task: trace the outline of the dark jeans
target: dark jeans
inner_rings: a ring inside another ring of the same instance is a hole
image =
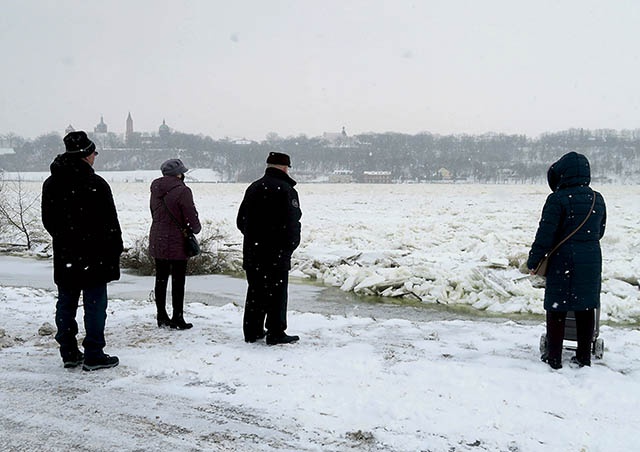
[[[269,334],[277,336],[283,334],[287,327],[286,317],[288,293],[288,269],[272,269],[268,270],[246,270],[248,286],[243,321],[244,338],[250,340],[262,335],[265,325]]]
[[[583,363],[591,363],[591,346],[595,325],[595,313],[593,309],[582,311],[575,311],[577,348],[576,352],[576,356],[579,361]],[[549,360],[554,360],[561,361],[562,349],[564,337],[567,312],[547,311],[546,320],[548,355]]]
[[[166,316],[166,299],[169,276],[171,276],[171,290],[173,314],[174,319],[183,314],[184,304],[185,283],[186,279],[187,260],[177,260],[155,259],[156,269],[155,288],[154,288],[157,311],[159,316]]]
[[[107,315],[107,284],[82,289],[74,288],[67,288],[58,286],[58,300],[56,306],[56,319],[57,332],[55,339],[60,345],[60,353],[63,359],[74,357],[78,350],[76,336],[78,332],[78,326],[76,320],[76,315],[81,291],[83,298],[85,337],[83,343],[85,358],[89,360],[99,359],[104,355],[103,350],[105,343],[104,331]]]

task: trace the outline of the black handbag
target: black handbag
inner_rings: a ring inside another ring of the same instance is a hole
[[[186,253],[189,257],[193,257],[199,255],[201,251],[198,241],[193,232],[185,230],[183,230],[183,234],[185,234],[185,249]]]
[[[185,251],[188,257],[193,257],[198,255],[201,253],[201,249],[196,237],[194,233],[188,228],[182,227],[180,224],[171,212],[167,205],[164,197],[161,197],[163,204],[169,215],[178,227],[182,233],[184,237]]]

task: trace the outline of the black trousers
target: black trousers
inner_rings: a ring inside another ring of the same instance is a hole
[[[593,309],[582,311],[575,311],[577,348],[576,352],[576,356],[579,361],[586,364],[591,362],[591,346],[595,325],[595,314]],[[547,311],[546,316],[546,322],[548,353],[549,360],[554,360],[561,361],[562,350],[563,344],[567,312],[551,311]]]
[[[162,317],[166,316],[166,299],[169,276],[171,276],[171,290],[173,314],[174,319],[183,314],[187,260],[177,260],[155,259],[156,269],[155,287],[154,287],[156,307],[158,315]]]
[[[252,340],[262,335],[266,325],[268,334],[277,336],[283,334],[287,327],[286,315],[288,298],[288,269],[253,269],[246,271],[248,285],[243,322],[243,332],[246,340]]]

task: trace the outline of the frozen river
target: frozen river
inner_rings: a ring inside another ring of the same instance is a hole
[[[298,184],[302,210],[302,242],[293,257],[292,280],[305,279],[337,290],[324,290],[324,299],[354,299],[349,294],[392,298],[408,304],[418,302],[427,305],[462,306],[484,312],[500,314],[543,314],[540,281],[526,276],[525,265],[528,251],[536,230],[541,208],[550,189],[542,185],[406,184],[378,185],[352,184]],[[640,205],[640,186],[603,185],[593,187],[604,195],[608,210],[607,230],[602,242],[604,262],[603,270],[602,319],[617,322],[636,322],[640,317],[638,282],[640,275],[640,218],[636,213]],[[247,184],[191,183],[195,201],[206,231],[218,231],[222,238],[214,244],[213,252],[221,250],[230,268],[239,268],[241,235],[235,226],[235,216]],[[148,208],[149,176],[128,175],[127,179],[144,182],[124,182],[120,173],[100,173],[111,183],[123,230],[125,245],[129,246],[148,233],[150,216]],[[35,194],[39,191],[40,181],[24,185]],[[321,287],[304,284],[305,290],[323,291]],[[194,289],[197,280],[188,282]]]

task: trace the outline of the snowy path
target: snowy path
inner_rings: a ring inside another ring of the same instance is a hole
[[[588,369],[575,369],[567,363],[572,352],[565,351],[565,368],[554,372],[538,360],[538,338],[544,327],[539,322],[404,319],[353,314],[343,309],[335,314],[290,311],[290,332],[301,335],[301,342],[292,346],[267,347],[264,343],[245,345],[240,332],[242,307],[228,302],[210,306],[191,301],[186,308],[195,329],[179,332],[155,328],[152,305],[144,298],[112,298],[107,325],[107,352],[120,356],[120,367],[92,373],[62,368],[54,338],[37,334],[40,327],[53,319],[55,293],[49,289],[0,287],[0,327],[5,331],[0,340],[0,451],[208,451],[383,451],[628,451],[637,449],[637,426],[640,421],[640,332],[634,329],[603,327],[601,334],[608,346],[603,360]],[[244,286],[231,282],[217,291],[231,296]],[[317,296],[319,289],[310,287],[307,297]]]

